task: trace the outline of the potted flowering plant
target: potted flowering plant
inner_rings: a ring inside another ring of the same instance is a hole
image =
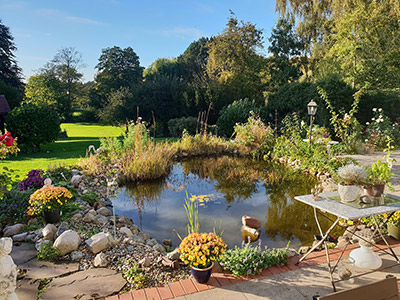
[[[387,227],[388,235],[389,235],[398,240],[400,240],[400,211],[396,211],[387,222]],[[384,217],[386,218],[389,216],[386,214],[384,214]]]
[[[59,221],[60,213],[60,208],[68,202],[73,197],[70,191],[63,187],[49,186],[45,186],[40,189],[34,192],[30,197],[28,211],[28,215],[38,215],[43,213],[45,218],[46,222],[51,223],[55,223]]]
[[[344,202],[351,202],[356,200],[360,196],[361,190],[360,185],[366,182],[368,175],[366,169],[360,166],[352,164],[347,165],[343,166],[338,169],[336,174],[335,179],[338,184],[338,192],[343,203]]]
[[[17,141],[16,143],[17,138],[12,137],[10,132],[6,132],[4,135],[0,134],[0,159],[4,159],[10,154],[16,154],[19,152],[19,148],[17,146]]]
[[[191,267],[191,272],[196,281],[200,283],[205,283],[209,280],[214,262],[216,260],[223,254],[225,253],[227,246],[222,239],[214,233],[199,233],[193,232],[183,239],[179,247],[180,258],[183,262]]]

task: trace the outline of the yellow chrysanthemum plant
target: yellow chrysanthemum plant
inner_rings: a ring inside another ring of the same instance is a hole
[[[387,224],[392,224],[394,226],[399,227],[400,225],[400,211],[396,211],[387,222]],[[386,219],[388,216],[388,214],[383,214],[383,215]]]
[[[73,198],[72,193],[67,189],[63,187],[51,186],[45,186],[40,189],[36,191],[30,196],[29,205],[27,213],[32,216],[41,214],[45,211],[51,211],[60,208]]]
[[[190,234],[182,240],[178,250],[180,254],[180,258],[183,262],[191,267],[201,269],[205,269],[211,266],[214,261],[218,259],[221,255],[225,253],[227,246],[221,237],[220,237],[214,233],[197,233],[195,232]]]

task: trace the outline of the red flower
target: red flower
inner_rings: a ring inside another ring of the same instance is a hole
[[[3,141],[4,145],[8,147],[12,146],[13,144],[14,139],[10,136],[6,136],[6,137]]]

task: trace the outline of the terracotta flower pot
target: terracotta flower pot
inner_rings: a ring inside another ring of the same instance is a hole
[[[44,218],[47,224],[48,223],[55,223],[59,222],[60,218],[60,208],[57,208],[52,210],[46,211],[43,212]]]
[[[389,235],[396,239],[396,240],[400,240],[400,227],[398,226],[396,226],[390,223],[389,222],[387,226],[388,234]]]
[[[384,192],[385,184],[373,184],[375,185],[365,186],[363,188],[363,193],[368,196],[373,197],[381,197]]]
[[[361,189],[359,186],[353,185],[344,185],[338,184],[338,192],[342,202],[352,202],[356,200],[360,195],[361,193]]]
[[[214,261],[209,267],[205,269],[201,269],[193,267],[191,267],[191,273],[195,280],[199,283],[207,283],[211,275],[212,270],[214,263]]]

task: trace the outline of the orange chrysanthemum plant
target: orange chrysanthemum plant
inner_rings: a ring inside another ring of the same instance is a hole
[[[50,211],[61,207],[67,203],[73,196],[69,190],[63,187],[49,186],[45,186],[40,189],[34,192],[30,197],[28,211],[28,215],[38,215],[46,211]]]
[[[204,269],[210,267],[212,263],[220,257],[226,251],[227,247],[222,238],[218,236],[214,233],[190,233],[187,237],[183,239],[179,247],[180,259],[186,264],[192,267],[200,269]]]

